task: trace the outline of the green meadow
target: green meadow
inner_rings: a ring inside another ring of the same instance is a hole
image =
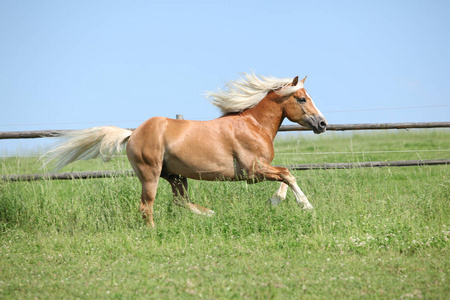
[[[423,166],[330,170],[293,171],[300,186],[316,210],[304,212],[296,205],[293,194],[289,190],[287,200],[274,208],[266,201],[278,189],[278,183],[213,182],[189,181],[189,193],[192,201],[216,211],[213,217],[199,216],[172,204],[170,184],[161,179],[154,208],[156,228],[146,228],[138,210],[141,185],[136,177],[57,181],[43,180],[32,182],[0,182],[0,299],[223,299],[447,299],[450,294],[450,166]],[[450,158],[450,130],[412,130],[365,132],[349,134],[328,132],[322,135],[278,135],[274,164],[381,161]],[[40,173],[37,158],[1,158],[0,167],[1,175]],[[77,162],[64,168],[64,172],[75,171],[131,169],[125,156],[118,156],[106,164],[98,160]]]

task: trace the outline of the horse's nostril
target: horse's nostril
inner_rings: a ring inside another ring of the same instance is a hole
[[[327,124],[326,122],[322,121],[319,123],[320,128],[326,128]]]

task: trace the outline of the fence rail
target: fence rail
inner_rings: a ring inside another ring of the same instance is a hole
[[[413,123],[376,123],[354,124],[343,124],[327,125],[327,131],[334,131],[365,130],[400,129],[409,129],[442,128],[446,128],[450,127],[450,122],[417,122]],[[298,125],[284,125],[280,127],[279,131],[311,131],[311,129]]]
[[[450,164],[450,159],[436,159],[434,160],[419,160],[397,161],[378,161],[370,162],[348,163],[335,163],[313,164],[297,164],[284,166],[289,169],[294,170],[311,170],[342,169],[364,168],[385,167],[419,166],[432,165],[445,165]],[[15,175],[2,175],[0,178],[4,181],[26,181],[49,180],[60,180],[83,179],[108,178],[122,176],[135,176],[135,173],[131,170],[123,170],[119,171],[97,171],[75,172],[57,173],[37,174]]]
[[[306,170],[329,169],[345,169],[362,168],[385,167],[395,167],[414,166],[437,165],[445,165],[450,164],[450,159],[433,159],[431,160],[417,160],[395,161],[377,161],[369,162],[347,163],[339,163],[305,164],[295,164],[285,166],[289,169],[294,170]]]
[[[292,170],[306,170],[329,169],[343,169],[383,167],[417,166],[432,165],[446,165],[450,164],[450,159],[436,159],[432,160],[387,161],[364,162],[354,163],[334,163],[312,164],[296,164],[285,166]],[[82,179],[95,178],[104,178],[122,176],[134,176],[133,170],[120,170],[118,171],[95,171],[62,173],[30,174],[4,175],[0,176],[0,180],[5,181],[19,181],[54,180]],[[415,123],[378,123],[356,124],[343,124],[329,125],[326,129],[330,131],[363,130],[398,129],[440,128],[446,128],[450,127],[450,122],[417,122]],[[70,130],[39,130],[35,131],[22,131],[0,132],[0,139],[22,139],[51,137],[57,137],[66,132],[72,131]],[[284,125],[279,128],[279,131],[309,131],[312,129],[297,125]],[[177,115],[177,119],[182,119],[182,115]]]
[[[26,181],[49,180],[60,180],[83,179],[106,178],[122,176],[133,176],[135,175],[134,171],[130,170],[120,170],[118,171],[95,171],[73,172],[54,173],[40,174],[25,174],[3,175],[0,178],[4,181]]]
[[[417,122],[413,123],[377,123],[355,124],[334,124],[326,126],[328,131],[336,131],[359,130],[370,130],[393,129],[403,129],[446,128],[450,128],[450,122]],[[72,131],[70,130],[38,130],[34,131],[12,131],[0,132],[0,139],[27,139],[49,137],[57,137],[66,132]],[[298,125],[282,125],[279,129],[280,132],[293,131],[312,131],[309,128]],[[129,130],[134,130],[133,128]]]

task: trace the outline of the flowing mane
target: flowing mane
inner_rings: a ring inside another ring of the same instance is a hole
[[[287,86],[294,80],[290,78],[283,78],[281,79],[273,77],[258,76],[253,73],[249,74],[244,72],[244,77],[238,80],[229,82],[225,85],[226,89],[206,93],[207,98],[209,98],[211,103],[219,108],[224,115],[231,113],[240,112],[244,110],[255,106],[266,96],[269,91],[280,89],[276,92],[281,95],[285,95],[292,94],[302,88],[303,88],[303,83],[299,82],[296,86]]]

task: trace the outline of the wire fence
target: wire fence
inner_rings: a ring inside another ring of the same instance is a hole
[[[0,127],[18,127],[43,126],[66,125],[75,125],[98,124],[106,124],[129,123],[141,123],[145,121],[145,119],[134,119],[132,120],[119,120],[87,121],[60,122],[46,123],[26,123],[4,124],[0,124]],[[436,108],[450,107],[450,104],[436,104],[432,105],[413,106],[391,107],[371,108],[357,109],[335,110],[329,110],[321,111],[325,114],[360,112],[384,111],[399,110],[421,109]],[[191,119],[200,120],[204,118],[194,118],[193,119],[191,115]],[[203,119],[208,120],[210,119]]]
[[[396,161],[387,162],[382,161],[351,163],[334,163],[312,164],[296,164],[284,166],[291,170],[302,170],[300,171],[311,170],[348,169],[361,168],[390,167],[422,166],[429,165],[446,165],[450,164],[450,159],[437,159],[433,160],[418,160]],[[56,173],[36,174],[2,175],[0,178],[4,181],[26,181],[49,180],[61,180],[84,179],[107,178],[125,176],[135,176],[134,170],[119,170],[117,171],[97,171],[75,172]]]

